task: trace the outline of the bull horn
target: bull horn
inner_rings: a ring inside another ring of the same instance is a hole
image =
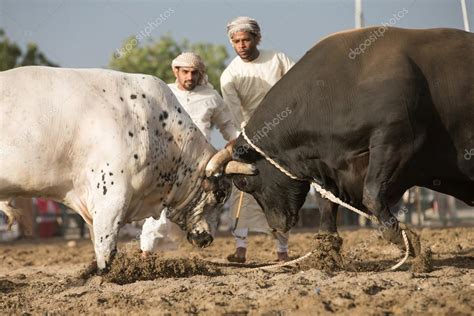
[[[219,151],[210,159],[205,168],[206,176],[209,177],[216,174],[216,173],[220,173],[220,171],[224,165],[225,163],[229,162],[232,158],[232,149],[230,146],[226,146],[226,147]]]
[[[240,174],[251,175],[255,175],[257,171],[256,167],[252,164],[245,163],[236,161],[229,161],[225,168],[225,174]]]

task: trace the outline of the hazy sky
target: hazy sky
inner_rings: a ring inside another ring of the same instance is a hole
[[[179,40],[186,38],[193,42],[202,41],[226,45],[232,58],[233,53],[226,36],[225,26],[228,21],[237,16],[245,15],[255,17],[261,26],[263,37],[262,48],[281,50],[296,61],[321,38],[334,32],[354,27],[354,0],[298,1],[238,1],[224,0],[204,1],[192,0],[170,1],[40,1],[0,0],[0,25],[11,39],[24,47],[28,41],[36,42],[49,59],[64,67],[106,67],[111,56],[127,36],[148,31],[150,37],[157,38],[167,33]],[[393,15],[404,9],[408,11],[394,26],[410,28],[450,27],[463,29],[461,5],[459,0],[363,0],[365,26],[389,23]],[[466,0],[471,29],[474,29],[474,0]]]

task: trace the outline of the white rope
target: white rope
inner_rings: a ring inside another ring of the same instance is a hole
[[[353,211],[358,214],[372,221],[377,224],[379,224],[379,223],[378,219],[374,216],[366,213],[344,202],[337,197],[333,195],[330,191],[324,189],[318,184],[314,181],[310,183],[320,195],[324,198],[329,200],[334,203],[338,204],[348,209]]]
[[[390,268],[388,270],[392,271],[397,269],[408,259],[409,253],[409,244],[407,236],[405,230],[402,230],[402,234],[406,249],[405,255],[403,259],[398,263]]]
[[[376,217],[368,214],[348,204],[341,200],[337,197],[331,192],[322,188],[319,184],[312,180],[311,184],[320,195],[324,198],[329,200],[334,203],[338,204],[372,221],[377,224],[381,224]],[[265,154],[260,148],[253,144],[245,132],[245,128],[242,128],[241,134],[250,146],[256,151],[263,156],[266,160],[283,173],[292,179],[300,181],[306,181],[295,176],[287,170]],[[409,255],[409,245],[408,240],[406,234],[404,230],[402,230],[402,235],[405,244],[406,250],[404,258],[398,263],[388,270],[394,270],[401,266],[407,259]],[[266,267],[253,268],[252,270],[264,269],[268,268],[279,267],[289,265],[299,261],[300,258],[282,264],[271,265]],[[301,258],[306,258],[313,252],[309,252]]]
[[[302,181],[302,180],[295,176],[291,174],[291,173],[274,161],[269,157],[259,148],[251,142],[251,141],[248,137],[245,132],[245,128],[243,128],[241,132],[241,134],[244,138],[254,150],[261,154],[261,155],[275,167],[292,179]]]
[[[313,255],[314,250],[313,250],[300,257],[290,261],[260,267],[246,269],[238,272],[243,273],[244,273],[256,271],[261,270],[271,270],[282,267],[287,266],[289,266],[299,262],[305,259],[311,255],[312,253]]]

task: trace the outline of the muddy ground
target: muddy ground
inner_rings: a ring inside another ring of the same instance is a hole
[[[63,240],[24,240],[6,244],[0,242],[0,314],[58,314],[99,313],[122,314],[129,313],[154,314],[299,315],[337,313],[357,315],[379,315],[423,313],[471,315],[474,310],[474,228],[424,229],[420,231],[423,244],[432,246],[433,271],[428,273],[409,272],[411,260],[396,272],[382,271],[403,256],[401,251],[377,237],[373,230],[341,231],[343,267],[343,271],[325,271],[312,268],[305,271],[289,268],[281,268],[270,272],[264,271],[245,272],[247,268],[269,263],[276,257],[273,240],[267,235],[251,235],[247,263],[230,265],[224,259],[233,249],[233,239],[229,236],[218,237],[209,249],[200,250],[184,244],[178,249],[141,263],[137,254],[138,244],[135,240],[120,242],[119,262],[107,277],[93,276],[85,280],[76,278],[93,257],[91,241],[83,240],[70,244]],[[314,243],[314,233],[294,232],[290,238],[291,257],[304,255]],[[157,279],[127,283],[138,279],[145,279],[158,275]],[[153,275],[157,270],[162,273]]]

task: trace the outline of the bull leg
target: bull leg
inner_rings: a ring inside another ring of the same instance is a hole
[[[383,238],[398,246],[401,250],[405,251],[405,243],[402,234],[402,230],[404,230],[407,236],[409,244],[409,249],[410,255],[415,257],[419,255],[421,251],[420,237],[416,233],[409,229],[407,225],[398,222],[397,218],[391,214],[388,207],[382,207],[381,205],[380,211],[376,214],[379,221],[379,225],[378,230],[381,234]]]
[[[90,238],[92,243],[94,244],[95,240],[94,233],[94,229],[92,225],[87,225],[89,232],[89,238]]]
[[[320,224],[319,233],[314,236],[314,248],[318,253],[319,258],[326,258],[321,262],[331,262],[334,267],[344,268],[344,265],[340,251],[343,242],[342,238],[338,235],[336,222],[337,216],[338,205],[328,200],[321,197],[318,192],[316,195],[316,200],[320,213]]]
[[[87,279],[96,274],[98,270],[97,262],[98,261],[94,258],[84,269],[79,272],[78,278],[86,280]],[[87,225],[89,232],[89,236],[94,246],[95,242],[94,233],[94,229],[93,225],[91,225],[87,224]]]
[[[316,195],[316,202],[318,206],[320,213],[320,226],[319,230],[321,234],[322,233],[337,234],[337,223],[336,225],[338,205],[328,200],[321,197],[318,192]]]
[[[363,204],[376,216],[379,221],[379,226],[378,230],[385,239],[396,245],[403,250],[405,250],[405,244],[402,235],[402,228],[406,233],[408,238],[410,249],[410,254],[414,256],[418,256],[421,247],[418,235],[409,229],[404,225],[400,225],[396,217],[392,215],[386,202],[386,191],[387,183],[394,180],[402,168],[402,163],[398,152],[404,152],[400,148],[380,146],[382,147],[375,147],[371,149],[369,166],[364,185],[363,198]]]
[[[110,265],[116,252],[118,233],[122,223],[126,208],[126,203],[120,202],[118,197],[114,195],[115,201],[108,199],[102,199],[99,203],[95,204],[94,209],[92,212],[93,220],[93,231],[94,245],[97,263],[97,266],[100,272],[106,270]]]

